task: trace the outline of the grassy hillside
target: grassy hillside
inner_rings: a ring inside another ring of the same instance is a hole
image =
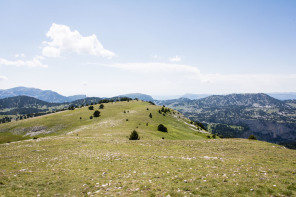
[[[24,139],[43,136],[64,134],[71,135],[75,135],[106,138],[119,139],[126,139],[134,128],[139,132],[141,139],[160,139],[163,137],[166,139],[197,139],[206,138],[206,135],[195,130],[199,129],[189,124],[190,121],[177,112],[173,111],[165,113],[167,114],[157,112],[162,108],[159,106],[151,105],[150,103],[139,101],[117,102],[104,104],[104,109],[99,109],[99,105],[94,105],[94,110],[89,110],[88,107],[79,108],[74,110],[65,111],[25,120],[8,123],[0,125],[0,142],[5,143],[3,142],[15,141],[12,139],[3,139],[12,136],[15,138]],[[168,133],[158,132],[156,127],[160,124],[164,124],[168,129]],[[96,109],[101,112],[101,117],[90,119]],[[151,112],[152,118],[148,117]]]
[[[39,131],[45,132],[56,129],[53,133],[38,135],[47,135],[46,137],[2,144],[0,146],[0,196],[143,196],[192,196],[196,195],[205,196],[296,196],[296,152],[277,145],[264,142],[242,139],[207,139],[207,134],[202,134],[192,130],[186,119],[176,112],[165,116],[158,113],[160,106],[154,106],[144,102],[132,101],[105,104],[105,109],[100,109],[102,117],[89,119],[94,110],[90,111],[86,107],[72,111],[67,111],[27,120],[0,125],[1,131],[22,134],[33,133],[34,127],[43,128]],[[131,141],[126,138],[135,128],[141,136],[141,140]],[[163,133],[155,130],[160,122],[168,127],[168,133]],[[152,115],[152,119],[148,117],[150,112]]]

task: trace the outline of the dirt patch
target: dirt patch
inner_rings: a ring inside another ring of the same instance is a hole
[[[79,128],[69,132],[66,134],[69,135],[74,134],[86,129],[90,127],[87,126],[83,126]]]
[[[123,120],[119,120],[105,119],[107,120],[103,120],[97,124],[97,126],[104,127],[114,127],[119,125],[122,121]]]
[[[35,126],[28,128],[24,128],[24,130],[26,134],[23,136],[34,136],[42,134],[49,134],[57,131],[62,129],[64,127],[62,126],[56,126],[52,128],[50,128],[50,129],[45,126]]]

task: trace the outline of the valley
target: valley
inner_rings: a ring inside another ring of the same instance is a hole
[[[251,135],[255,135],[257,139],[270,142],[284,144],[291,148],[296,148],[296,110],[293,100],[281,101],[273,98],[265,94],[234,94],[230,95],[212,96],[197,100],[180,99],[165,101],[159,101],[158,104],[166,105],[183,113],[187,117],[195,121],[198,121],[208,125],[212,132],[224,137],[248,138]]]

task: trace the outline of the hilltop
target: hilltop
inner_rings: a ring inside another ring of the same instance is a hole
[[[103,135],[107,132],[110,136],[114,132],[120,132],[113,137],[118,138],[126,138],[134,128],[139,131],[142,139],[160,139],[163,137],[169,139],[191,139],[206,138],[205,131],[203,131],[197,126],[190,123],[191,121],[178,112],[174,111],[164,112],[159,111],[162,107],[153,105],[149,103],[140,101],[125,101],[123,102],[118,102],[104,103],[104,109],[99,109],[99,104],[93,106],[95,110],[100,110],[101,114],[99,118],[90,119],[94,112],[94,110],[89,110],[88,106],[74,109],[34,118],[30,118],[22,121],[13,121],[9,123],[0,124],[0,131],[2,139],[0,141],[4,142],[10,139],[10,138],[5,139],[5,134],[9,134],[10,137],[13,136],[11,139],[17,139],[28,138],[31,136],[35,136],[58,135],[63,134],[76,133],[76,131],[83,130],[82,135]],[[162,124],[166,125],[169,131],[168,133],[164,133],[157,131],[157,125]],[[94,128],[100,133],[93,133]],[[151,112],[152,118],[148,117]]]

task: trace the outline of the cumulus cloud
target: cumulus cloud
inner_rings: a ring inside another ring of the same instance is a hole
[[[22,60],[16,60],[12,61],[2,58],[0,58],[0,66],[10,66],[23,67],[27,67],[31,68],[38,67],[47,68],[48,66],[42,63],[43,57],[39,56],[35,57],[31,60],[24,61]]]
[[[173,57],[169,59],[171,62],[180,62],[181,61],[181,57],[177,56]]]
[[[9,79],[5,76],[0,76],[0,81],[3,81]]]
[[[104,48],[101,43],[94,34],[90,36],[83,36],[76,30],[72,32],[69,26],[63,25],[53,23],[46,35],[46,36],[52,40],[49,42],[44,42],[44,46],[42,50],[43,55],[47,57],[58,57],[64,52],[73,52],[79,54],[86,54],[103,57],[110,58],[114,57],[115,55],[114,53]]]

